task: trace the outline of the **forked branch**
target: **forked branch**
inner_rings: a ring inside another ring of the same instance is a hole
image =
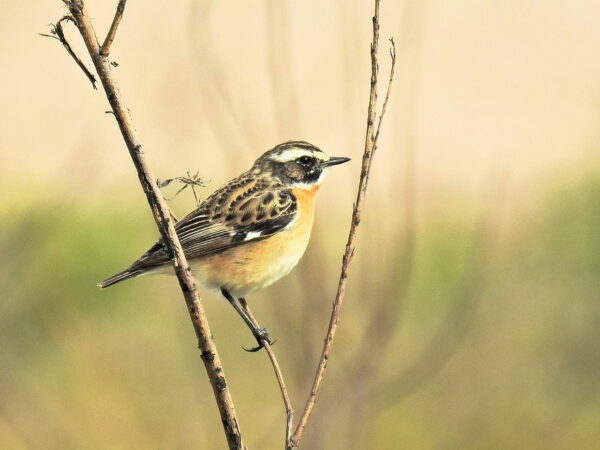
[[[196,334],[203,362],[212,386],[228,443],[230,449],[245,449],[242,439],[234,407],[217,350],[204,312],[204,308],[197,292],[194,280],[171,219],[168,206],[160,191],[155,177],[145,157],[128,109],[125,105],[111,72],[111,64],[102,52],[92,24],[83,0],[63,0],[69,9],[70,14],[82,37],[92,60],[136,169],[141,184],[153,213],[157,225],[169,252]],[[121,1],[103,49],[108,52],[122,14],[125,2]]]
[[[358,191],[351,219],[351,225],[342,264],[338,287],[322,352],[314,378],[311,390],[302,415],[292,437],[290,445],[298,446],[313,410],[320,387],[322,383],[340,317],[340,313],[345,293],[349,269],[355,250],[358,229],[364,204],[373,157],[377,148],[377,142],[383,118],[385,114],[393,80],[395,63],[395,50],[394,41],[390,39],[391,43],[390,55],[391,59],[391,66],[386,95],[377,124],[376,123],[378,68],[379,16],[379,0],[375,0],[375,11],[373,19],[373,38],[371,46],[371,83],[367,119],[367,125],[361,172],[359,182]]]

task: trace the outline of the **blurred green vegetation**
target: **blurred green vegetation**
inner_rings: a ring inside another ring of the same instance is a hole
[[[306,437],[305,449],[397,448],[429,449],[450,448],[597,448],[600,432],[600,176],[590,176],[552,189],[535,207],[508,221],[494,216],[492,227],[477,228],[477,213],[467,211],[457,202],[428,215],[414,231],[414,253],[407,260],[407,234],[400,228],[376,237],[377,221],[366,215],[341,327],[321,399]],[[155,236],[149,212],[133,200],[76,203],[24,194],[18,201],[1,205],[0,276],[2,299],[0,306],[0,448],[224,448],[219,420],[181,296],[174,280],[167,277],[140,278],[104,291],[95,286],[99,280],[125,266],[150,244]],[[318,223],[308,254],[293,275],[250,299],[257,316],[278,340],[276,347],[298,411],[304,401],[326,326],[346,225],[341,218],[322,219],[340,221],[334,246]],[[251,448],[280,448],[285,415],[266,355],[245,353],[239,347],[253,343],[249,333],[227,304],[206,293],[208,315],[222,356],[247,442]]]

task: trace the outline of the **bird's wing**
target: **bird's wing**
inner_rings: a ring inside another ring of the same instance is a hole
[[[198,209],[176,223],[175,228],[187,259],[196,258],[218,253],[233,247],[272,236],[287,227],[296,218],[297,208],[296,199],[289,190],[268,188],[259,181],[240,181],[236,179],[210,196]],[[135,269],[149,268],[166,263],[169,259],[166,247],[161,239],[145,254],[130,266]]]

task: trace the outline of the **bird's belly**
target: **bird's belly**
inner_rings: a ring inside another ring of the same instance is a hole
[[[191,267],[194,274],[202,283],[211,288],[219,289],[223,287],[237,297],[241,297],[251,292],[267,286],[273,283],[289,273],[296,265],[303,255],[309,240],[312,223],[308,223],[301,226],[291,227],[290,231],[285,230],[273,236],[260,241],[252,242],[232,248],[220,253],[196,260],[191,262]]]

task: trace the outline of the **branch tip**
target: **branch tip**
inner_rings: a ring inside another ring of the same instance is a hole
[[[119,0],[114,17],[109,30],[102,46],[100,49],[100,55],[104,57],[108,56],[110,52],[110,48],[115,38],[117,29],[120,22],[123,16],[127,0]]]
[[[39,33],[41,36],[54,38],[61,42],[68,53],[84,73],[91,83],[94,90],[97,90],[96,83],[97,81],[95,77],[76,54],[70,45],[65,36],[63,28],[63,22],[69,21],[77,26],[77,23],[74,17],[70,15],[66,15],[59,19],[56,24],[50,23],[49,25],[51,28],[50,35],[48,34]],[[71,0],[64,0],[69,7],[72,11]]]

